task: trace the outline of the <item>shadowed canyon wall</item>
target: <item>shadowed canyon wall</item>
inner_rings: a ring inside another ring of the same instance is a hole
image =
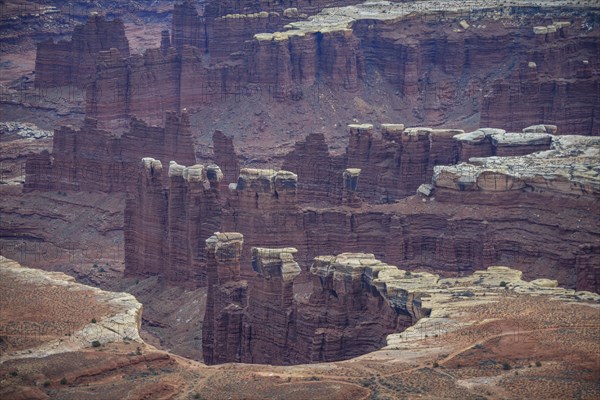
[[[134,116],[149,119],[167,111],[198,110],[232,97],[242,101],[256,94],[286,101],[302,101],[315,85],[335,91],[340,101],[352,100],[358,90],[371,91],[375,88],[396,94],[399,108],[413,110],[413,117],[430,125],[441,124],[462,115],[480,119],[480,126],[505,126],[511,130],[542,122],[568,127],[568,133],[600,135],[597,115],[600,105],[598,65],[600,28],[593,26],[587,30],[588,16],[581,14],[567,21],[551,8],[515,7],[500,19],[492,9],[473,11],[465,26],[458,24],[465,14],[455,10],[437,14],[423,6],[409,15],[412,5],[398,5],[375,11],[370,19],[360,7],[354,11],[348,8],[325,12],[322,19],[308,20],[289,13],[259,9],[265,5],[256,3],[244,8],[248,13],[228,12],[228,5],[209,3],[200,14],[189,1],[175,7],[171,37],[163,33],[162,48],[149,49],[142,55],[130,55],[117,45],[112,49],[100,48],[95,74],[87,83],[86,113],[102,122]],[[348,27],[328,26],[326,16],[339,19]]]
[[[73,32],[71,40],[62,40],[56,43],[50,39],[38,44],[37,48],[35,70],[35,85],[39,88],[44,88],[69,85],[73,85],[84,88],[91,82],[96,72],[96,62],[100,51],[107,51],[114,47],[125,57],[129,56],[129,45],[125,33],[123,21],[118,20],[108,21],[102,16],[94,15],[89,17],[87,24],[77,26]]]
[[[227,362],[263,363],[276,365],[331,361],[349,358],[383,347],[387,334],[408,327],[428,312],[421,308],[419,294],[406,289],[397,293],[386,290],[385,284],[374,282],[386,272],[401,273],[397,268],[382,263],[369,254],[344,254],[337,256],[324,256],[316,258],[311,269],[313,290],[304,301],[294,296],[294,280],[302,271],[292,256],[298,251],[293,248],[252,248],[252,263],[255,274],[248,282],[240,278],[240,259],[243,236],[238,233],[218,233],[206,240],[209,288],[203,333],[203,351],[205,362],[212,364]]]
[[[285,243],[297,249],[296,260],[305,271],[317,255],[341,252],[372,251],[378,258],[405,268],[434,271],[445,276],[460,276],[491,265],[501,264],[523,269],[527,277],[551,276],[566,286],[597,290],[597,277],[599,268],[591,260],[599,228],[589,216],[597,206],[598,198],[592,164],[598,143],[580,136],[555,136],[545,133],[546,126],[528,128],[545,132],[511,133],[490,129],[454,135],[456,145],[449,148],[454,157],[460,143],[486,136],[495,152],[514,152],[515,156],[472,158],[470,163],[434,167],[430,178],[426,161],[419,164],[423,179],[418,189],[419,193],[389,204],[374,204],[369,198],[373,186],[365,184],[371,177],[358,167],[304,175],[318,193],[325,193],[328,187],[319,185],[322,175],[341,177],[340,197],[313,203],[300,201],[302,176],[288,171],[242,169],[237,183],[220,187],[220,222],[214,222],[215,230],[243,233],[247,246],[242,255],[241,276],[251,276],[249,247],[275,247]],[[138,220],[150,220],[156,216],[144,214],[144,207],[130,207],[132,213],[142,214]],[[429,131],[425,128],[410,128],[403,131],[411,138]],[[144,253],[138,250],[130,255],[136,266],[145,260]],[[145,230],[127,221],[126,232]],[[171,197],[165,196],[164,211],[170,207]],[[487,163],[487,171],[481,173],[479,163]],[[584,172],[569,176],[569,168]],[[205,240],[211,232],[205,230],[199,240]],[[171,191],[172,183],[157,185]],[[546,149],[529,155],[520,155],[536,149]],[[398,174],[400,181],[413,176]],[[143,186],[136,196],[145,197]],[[162,269],[151,273],[165,275]]]
[[[113,192],[124,192],[137,181],[137,166],[141,158],[150,155],[166,163],[176,160],[192,165],[195,161],[188,115],[170,112],[165,115],[164,127],[152,126],[134,117],[130,122],[129,127],[123,134],[99,129],[96,119],[86,118],[82,127],[78,130],[66,126],[55,130],[52,154],[47,151],[28,157],[26,164],[26,179],[23,190],[71,190]]]

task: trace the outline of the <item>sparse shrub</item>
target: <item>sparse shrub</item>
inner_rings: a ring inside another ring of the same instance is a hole
[[[140,347],[138,346],[136,349],[136,355],[142,355],[142,352]]]
[[[67,377],[63,377],[60,381],[61,386],[62,385],[66,385],[68,382],[66,378]]]
[[[288,377],[287,380],[288,383],[291,382],[292,378],[290,377]]]
[[[439,363],[436,361],[434,361],[432,366],[434,367],[432,368],[437,368],[439,367]]]
[[[94,324],[98,321],[94,318],[92,318],[91,323],[95,323]]]
[[[541,365],[542,365],[540,361],[536,361],[535,366],[537,367],[541,367]]]
[[[499,285],[501,287],[507,287],[507,282],[503,281],[501,281]]]
[[[412,275],[411,271],[406,271],[405,276],[411,276]]]
[[[96,348],[101,346],[101,343],[97,340],[96,340],[92,342],[92,347]]]
[[[504,362],[502,365],[502,369],[505,370],[510,370],[512,369],[511,365],[507,362]]]
[[[320,378],[319,378],[315,376],[312,376],[307,380],[312,381],[320,381]]]
[[[47,387],[46,388],[50,386],[51,385],[50,381],[46,381],[43,383],[43,387]]]
[[[12,371],[11,370],[10,375],[14,377],[18,375],[18,371],[14,370],[15,371]]]
[[[193,397],[195,399],[202,399],[202,397],[199,393],[195,393]]]
[[[105,272],[105,269],[102,267],[100,267],[98,271],[101,273]]]
[[[98,268],[98,264],[94,263],[93,266],[93,268]]]
[[[480,343],[477,343],[474,347],[474,349],[484,349],[484,345]]]

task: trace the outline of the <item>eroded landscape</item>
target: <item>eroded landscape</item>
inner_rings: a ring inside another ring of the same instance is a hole
[[[600,10],[594,1],[360,1],[356,0],[242,1],[65,2],[16,0],[1,2],[0,214],[0,397],[9,399],[156,398],[206,399],[269,398],[293,399],[502,398],[597,398],[600,394]]]

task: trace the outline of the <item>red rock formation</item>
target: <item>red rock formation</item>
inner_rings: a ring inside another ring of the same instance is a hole
[[[185,0],[182,4],[175,3],[174,6],[172,24],[172,31],[171,44],[180,52],[185,45],[193,46],[199,48],[204,52],[207,50],[206,37],[206,29],[203,17],[199,15],[193,1],[189,0]]]
[[[379,279],[385,274],[405,274],[395,267],[382,263],[371,254],[344,253],[337,256],[323,256],[315,258],[311,271],[313,290],[306,304],[299,303],[297,307],[298,321],[296,325],[299,342],[304,342],[298,348],[300,362],[321,362],[352,358],[384,346],[387,334],[401,331],[414,323],[429,311],[421,308],[419,294],[410,289],[404,289],[396,293],[386,290],[385,278]]]
[[[282,168],[293,172],[298,175],[298,190],[297,194],[299,203],[326,204],[335,203],[340,196],[342,172],[344,169],[344,160],[339,157],[333,157],[329,154],[329,150],[322,133],[311,133],[303,140],[296,142],[293,150],[287,154],[282,164]]]
[[[277,89],[274,93],[275,97],[285,97],[291,92],[292,78],[292,70],[290,50],[287,41],[273,39],[269,40],[253,40],[248,64],[249,78],[250,82],[273,87]]]
[[[247,14],[232,14],[212,19],[207,19],[207,50],[212,64],[227,60],[231,54],[244,50],[244,42],[251,40],[256,33],[263,32],[272,32],[282,28],[282,19],[278,13],[274,13],[264,11],[260,12]]]
[[[360,39],[354,35],[352,29],[347,30],[323,33],[317,34],[317,40],[319,44],[319,69],[332,85],[339,85],[348,90],[352,91],[358,89],[359,78],[364,77],[365,71],[363,56],[359,49],[360,47]]]
[[[248,306],[245,311],[243,327],[243,342],[242,362],[252,363],[283,364],[289,363],[289,359],[294,359],[297,351],[295,328],[297,315],[294,306],[294,299],[293,284],[294,278],[300,274],[300,268],[293,257],[297,250],[292,248],[261,248],[253,247],[252,252],[252,266],[256,275],[249,284],[248,299]]]
[[[205,364],[217,364],[227,362],[240,362],[242,358],[243,333],[243,313],[247,305],[248,298],[247,291],[247,282],[240,279],[240,259],[243,242],[243,236],[238,233],[217,233],[206,240],[206,250],[208,290],[206,310],[202,330],[202,347]]]
[[[579,290],[597,291],[600,286],[600,244],[594,243],[580,245],[578,252],[576,254],[575,268],[577,281],[576,286]]]
[[[485,26],[456,29],[460,25],[453,15],[423,15],[420,10],[412,15],[406,14],[413,6],[391,7],[367,19],[364,13],[345,10],[341,14],[351,16],[333,25],[319,26],[315,21],[297,21],[290,26],[279,9],[286,5],[257,2],[209,2],[199,15],[191,1],[175,8],[171,44],[176,49],[170,54],[165,40],[160,49],[148,50],[141,61],[140,56],[133,57],[115,70],[121,61],[117,60],[101,64],[89,92],[87,111],[102,122],[132,114],[147,119],[167,110],[195,109],[253,90],[281,99],[303,100],[303,96],[316,82],[334,91],[340,104],[352,100],[356,91],[394,90],[399,98],[394,103],[403,110],[413,110],[400,115],[432,124],[441,124],[458,116],[481,115],[482,125],[505,126],[506,115],[511,115],[508,128],[512,130],[543,121],[571,127],[567,133],[597,134],[597,117],[593,111],[599,107],[598,77],[593,68],[598,62],[597,31],[570,30],[562,23],[551,38],[538,43],[530,28],[540,19],[530,15],[517,27],[490,19],[484,11]],[[428,17],[445,20],[450,28],[434,30],[412,28]],[[293,4],[296,8],[318,9],[321,4]],[[341,1],[327,4],[349,4],[353,1]],[[527,13],[527,9],[516,9],[515,13]],[[544,10],[551,19],[555,11]],[[396,12],[397,18],[384,20]],[[328,18],[339,18],[333,11]],[[489,76],[497,77],[491,84]],[[573,55],[566,59],[561,54]]]
[[[167,192],[164,188],[163,178],[164,172],[160,161],[149,158],[144,158],[141,163],[141,171],[138,175],[138,183],[133,197],[127,199],[125,210],[124,225],[126,274],[144,276],[150,276],[168,272],[163,269],[167,259],[166,255],[168,250],[166,239],[168,235],[166,220],[165,216],[168,212]]]
[[[55,182],[52,166],[52,159],[50,153],[47,151],[42,151],[41,153],[33,154],[28,157],[25,166],[26,179],[23,191],[36,190],[53,190]]]
[[[224,180],[226,184],[237,182],[240,171],[239,163],[233,143],[233,139],[227,136],[223,132],[216,130],[213,135],[213,146],[214,162],[220,166],[224,176]]]
[[[358,179],[362,169],[350,168],[344,171],[343,176],[343,181],[342,204],[344,205],[356,208],[361,206],[362,203],[360,198],[356,192],[358,184]]]
[[[327,256],[316,258],[312,267],[313,291],[306,302],[294,297],[294,279],[301,271],[293,256],[295,249],[253,248],[253,268],[257,275],[249,282],[246,293],[246,281],[239,281],[239,260],[241,235],[228,233],[215,235],[206,242],[209,255],[209,279],[216,283],[209,286],[203,337],[205,363],[212,364],[236,361],[282,365],[340,360],[356,356],[384,346],[386,334],[403,330],[428,312],[421,308],[419,296],[412,288],[400,289],[387,286],[384,277],[405,274],[394,267],[382,263],[369,254],[343,254],[337,257]]]
[[[41,88],[69,85],[75,85],[83,88],[87,86],[96,71],[96,63],[99,51],[107,51],[113,48],[117,49],[123,57],[129,56],[129,45],[125,34],[123,22],[119,20],[107,21],[102,16],[92,15],[84,25],[76,26],[70,41],[60,41],[56,44],[51,40],[39,43],[37,49],[35,70],[36,74],[35,85]]]
[[[240,231],[251,246],[281,246],[284,242],[298,249],[296,260],[305,269],[316,255],[340,252],[370,251],[383,260],[411,269],[416,268],[431,270],[446,276],[463,275],[488,266],[502,264],[522,269],[529,278],[548,276],[559,280],[562,285],[574,287],[594,270],[581,254],[579,246],[595,242],[596,229],[587,216],[594,207],[594,190],[585,174],[568,178],[560,172],[555,179],[539,178],[554,173],[552,169],[537,173],[537,166],[548,164],[550,169],[569,165],[568,154],[580,154],[580,161],[586,159],[578,146],[581,139],[575,136],[554,136],[551,150],[525,156],[472,158],[473,165],[434,166],[434,185],[424,196],[435,196],[435,202],[413,196],[392,204],[373,205],[362,196],[366,173],[361,171],[359,182],[352,194],[348,189],[355,187],[351,178],[346,185],[346,195],[328,203],[299,204],[297,197],[297,179],[294,174],[283,171],[242,169],[237,185],[231,185],[221,208],[215,203],[213,208],[195,206],[197,222],[213,219],[209,229],[225,231]],[[200,223],[192,223],[189,215],[180,214],[191,204],[203,204],[201,200],[183,199],[183,195],[173,195],[177,205],[169,206],[179,221],[189,221],[186,229],[181,222],[170,228],[177,237],[195,238],[196,243],[210,233],[207,227],[202,235],[189,233]],[[527,147],[532,143],[522,138],[538,139],[547,133],[509,134],[516,154],[520,145]],[[241,275],[251,277],[248,249],[243,252]],[[421,176],[426,176],[429,163],[414,163]],[[507,173],[493,163],[508,162],[513,172]],[[177,250],[184,264],[191,258],[183,250]],[[448,140],[452,131],[439,131],[442,140]],[[423,131],[435,139],[436,131],[420,129],[416,133]],[[572,272],[577,263],[581,264],[580,273]],[[578,234],[565,236],[559,233],[572,231]],[[222,209],[220,224],[215,216]],[[430,150],[429,137],[423,149]],[[356,208],[340,206],[344,197],[346,204]],[[386,137],[393,135],[388,126]],[[518,230],[514,225],[515,220],[520,221]],[[453,146],[449,155],[456,156]]]
[[[86,91],[86,107],[85,105],[86,116],[97,119],[101,121],[123,119],[129,115],[129,104],[131,96],[128,91],[128,72],[127,63],[123,55],[116,49],[112,49],[99,53],[96,73]]]
[[[149,155],[165,163],[175,159],[193,165],[195,161],[188,116],[184,113],[180,116],[174,113],[167,113],[165,117],[165,128],[150,126],[143,121],[133,118],[128,131],[121,136],[98,128],[97,120],[86,118],[82,127],[78,131],[68,126],[55,130],[53,141],[53,152],[51,156],[43,154],[29,159],[26,168],[25,190],[80,190],[110,192],[124,191],[136,182],[137,166],[142,157]]]
[[[53,152],[42,165],[35,158],[28,160],[26,170],[27,174],[24,187],[25,190],[79,190],[111,192],[124,190],[128,181],[135,179],[135,175],[126,173],[126,166],[121,158],[121,142],[119,138],[97,128],[96,120],[86,119],[82,128],[78,131],[70,127],[63,127],[56,130],[53,139]],[[47,178],[47,184],[42,187],[37,183]]]
[[[299,181],[299,202],[304,203],[315,203],[326,200],[331,204],[340,204],[341,190],[341,175],[346,168],[356,168],[361,170],[361,184],[357,193],[364,199],[377,203],[387,203],[414,194],[420,184],[431,182],[434,165],[454,164],[457,160],[458,147],[452,137],[464,131],[457,130],[422,128],[410,128],[405,131],[403,124],[382,124],[381,129],[381,137],[375,134],[372,124],[349,125],[350,137],[344,160],[330,156],[323,138],[318,134],[310,134],[306,140],[296,144],[295,149],[286,156],[283,166],[297,174],[305,181]]]
[[[295,237],[294,243],[298,242],[304,233],[299,229],[302,225],[302,215],[298,212],[297,197],[297,176],[289,171],[264,170],[243,168],[236,184],[231,184],[226,204],[223,211],[222,231],[236,231],[243,234],[248,247],[243,254],[242,275],[247,276],[251,270],[249,263],[250,257],[249,248],[253,246],[276,246],[281,243],[282,237]]]
[[[125,212],[126,260],[126,272],[131,275],[160,275],[169,281],[178,285],[194,287],[206,285],[206,271],[204,267],[204,253],[200,251],[205,240],[220,227],[221,213],[218,185],[222,178],[222,173],[217,166],[196,165],[189,167],[185,167],[172,161],[169,167],[168,185],[156,171],[161,169],[160,162],[150,158],[144,158],[142,163],[143,169],[140,181],[127,202]],[[161,251],[154,257],[148,257],[147,250],[148,243],[153,246],[152,251],[157,252],[156,247]],[[146,232],[150,232],[150,238],[146,237]]]

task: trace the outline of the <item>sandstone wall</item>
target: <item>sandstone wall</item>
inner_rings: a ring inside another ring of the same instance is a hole
[[[195,160],[188,116],[184,114],[166,113],[163,127],[151,126],[141,120],[133,118],[127,131],[120,136],[99,128],[96,120],[87,117],[79,131],[68,126],[55,130],[52,153],[27,158],[26,171],[25,190],[71,190],[111,192],[124,192],[137,181],[137,166],[141,157],[150,156],[166,163],[173,160],[193,165]]]
[[[129,45],[125,33],[123,22],[119,20],[107,21],[103,16],[93,15],[88,20],[85,25],[80,25],[76,27],[69,42],[65,40],[55,43],[50,39],[37,45],[35,70],[36,74],[35,83],[36,87],[43,88],[68,85],[74,85],[85,89],[96,72],[96,63],[99,51],[107,51],[113,48],[117,49],[124,57],[129,56]]]
[[[372,254],[346,254],[316,258],[312,267],[313,290],[305,302],[294,296],[294,280],[300,273],[300,268],[293,258],[296,248],[252,248],[252,263],[255,274],[248,282],[240,280],[239,273],[242,235],[238,233],[216,233],[206,244],[208,264],[209,288],[203,335],[204,360],[208,365],[236,361],[279,365],[331,361],[349,358],[383,347],[387,333],[401,331],[429,312],[421,307],[419,294],[410,289],[388,290],[384,282],[377,281],[386,274],[399,275],[405,272],[376,260]]]
[[[238,233],[217,233],[206,240],[207,277],[208,285],[207,303],[202,332],[203,357],[207,364],[217,364],[227,362],[241,362],[243,353],[243,314],[248,302],[248,291],[247,282],[240,279],[240,268],[239,264],[243,242],[243,236]]]
[[[219,198],[219,183],[223,177],[219,168],[213,165],[205,166],[199,164],[187,167],[171,161],[168,172],[168,179],[163,175],[161,162],[150,158],[143,158],[141,168],[140,179],[127,201],[125,210],[126,264],[126,273],[130,275],[159,275],[171,282],[179,285],[192,287],[205,286],[207,282],[203,243],[221,226],[221,206]],[[155,254],[149,255],[149,251]]]

